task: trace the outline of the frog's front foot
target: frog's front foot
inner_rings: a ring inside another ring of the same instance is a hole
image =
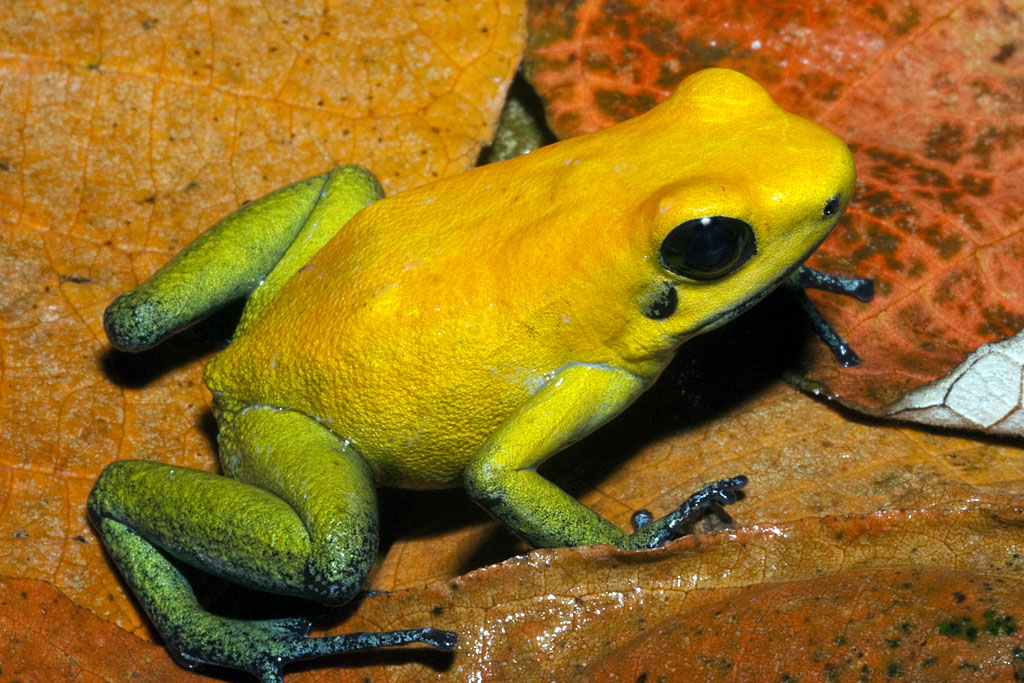
[[[291,662],[342,653],[421,642],[443,652],[453,650],[457,641],[457,633],[431,628],[412,629],[380,632],[360,632],[331,636],[307,637],[311,622],[302,618],[244,621],[197,612],[192,619],[174,631],[167,644],[179,663],[190,669],[203,664],[222,666],[244,670],[254,675],[263,683],[281,683],[283,666]]]
[[[631,521],[634,531],[628,538],[626,548],[631,549],[646,549],[658,547],[674,539],[686,535],[697,520],[708,511],[713,510],[729,519],[722,507],[736,502],[738,491],[748,484],[748,477],[741,475],[720,480],[707,485],[689,497],[682,505],[663,517],[655,520],[648,510],[640,510],[633,514]]]
[[[784,286],[796,292],[801,309],[815,333],[831,350],[836,361],[841,367],[853,367],[860,364],[860,358],[817,309],[803,290],[810,288],[846,295],[863,302],[869,302],[874,297],[874,282],[867,278],[846,278],[819,271],[802,264],[787,278]]]

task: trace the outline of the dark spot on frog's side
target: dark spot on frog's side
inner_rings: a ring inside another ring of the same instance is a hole
[[[644,316],[653,320],[663,320],[674,314],[678,307],[678,295],[674,286],[668,282],[663,282],[660,287],[647,295],[641,302],[641,309]]]

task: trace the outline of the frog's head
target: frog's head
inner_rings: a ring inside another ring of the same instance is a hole
[[[651,186],[637,218],[639,248],[648,267],[638,302],[644,317],[658,326],[645,328],[662,339],[633,339],[641,346],[671,346],[721,325],[764,297],[817,248],[842,215],[854,188],[855,170],[850,151],[840,139],[815,123],[780,109],[756,82],[735,72],[716,68],[690,76],[670,99],[649,113],[655,120],[646,123],[669,130],[673,120],[684,120],[687,138],[661,142],[678,146],[685,158],[655,155],[661,165],[675,164],[679,170],[662,169],[658,175],[671,181]]]

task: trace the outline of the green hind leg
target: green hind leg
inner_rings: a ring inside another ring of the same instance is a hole
[[[196,470],[143,461],[119,461],[107,466],[89,497],[89,512],[95,526],[114,561],[178,661],[184,665],[213,664],[246,670],[264,681],[280,681],[282,667],[289,662],[356,650],[421,642],[440,650],[452,650],[456,634],[431,628],[307,638],[309,622],[303,619],[252,621],[227,618],[204,611],[184,576],[164,553],[229,580],[256,589],[337,604],[346,602],[359,591],[374,560],[377,542],[377,511],[371,471],[360,455],[311,418],[287,411],[253,408],[222,427],[221,447],[226,472],[239,480]]]

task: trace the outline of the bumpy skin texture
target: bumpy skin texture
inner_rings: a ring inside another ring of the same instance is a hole
[[[206,382],[228,408],[270,404],[315,416],[354,444],[385,482],[454,485],[489,436],[564,366],[582,361],[635,375],[645,385],[655,379],[681,341],[712,325],[752,297],[759,297],[824,239],[836,216],[822,221],[822,208],[836,193],[848,198],[855,172],[845,144],[817,125],[779,109],[756,83],[733,72],[709,69],[686,80],[673,97],[646,114],[595,134],[564,141],[512,160],[413,189],[365,208],[294,278],[247,332],[207,366]],[[737,274],[712,284],[670,277],[657,258],[658,246],[671,228],[692,217],[722,214],[746,220],[755,229],[758,252]],[[679,299],[676,313],[663,321],[645,318],[638,302],[667,280],[674,282]]]
[[[336,603],[351,599],[368,572],[378,538],[374,482],[414,486],[464,486],[468,494],[535,546],[609,543],[621,548],[651,548],[677,536],[693,514],[715,503],[731,503],[745,479],[719,481],[659,520],[645,514],[632,534],[624,532],[535,473],[537,464],[617,414],[653,382],[682,342],[733,317],[778,285],[828,234],[853,191],[854,167],[847,146],[823,128],[779,109],[758,84],[734,72],[714,68],[688,77],[672,97],[648,113],[605,131],[570,140],[372,203],[380,190],[367,171],[347,166],[281,190],[229,216],[143,285],[113,302],[105,322],[114,344],[126,349],[150,345],[235,295],[251,292],[235,341],[205,369],[220,429],[222,476],[142,462],[117,462],[102,474],[90,498],[90,513],[113,558],[180,660],[231,665],[276,681],[284,662],[334,651],[418,641],[443,649],[453,648],[456,634],[430,629],[374,634],[342,640],[309,639],[298,622],[240,623],[204,613],[182,577],[158,550],[244,585]],[[692,275],[688,258],[717,259],[712,242],[680,242],[681,229],[696,223],[722,225],[748,236],[741,258],[711,276]]]

